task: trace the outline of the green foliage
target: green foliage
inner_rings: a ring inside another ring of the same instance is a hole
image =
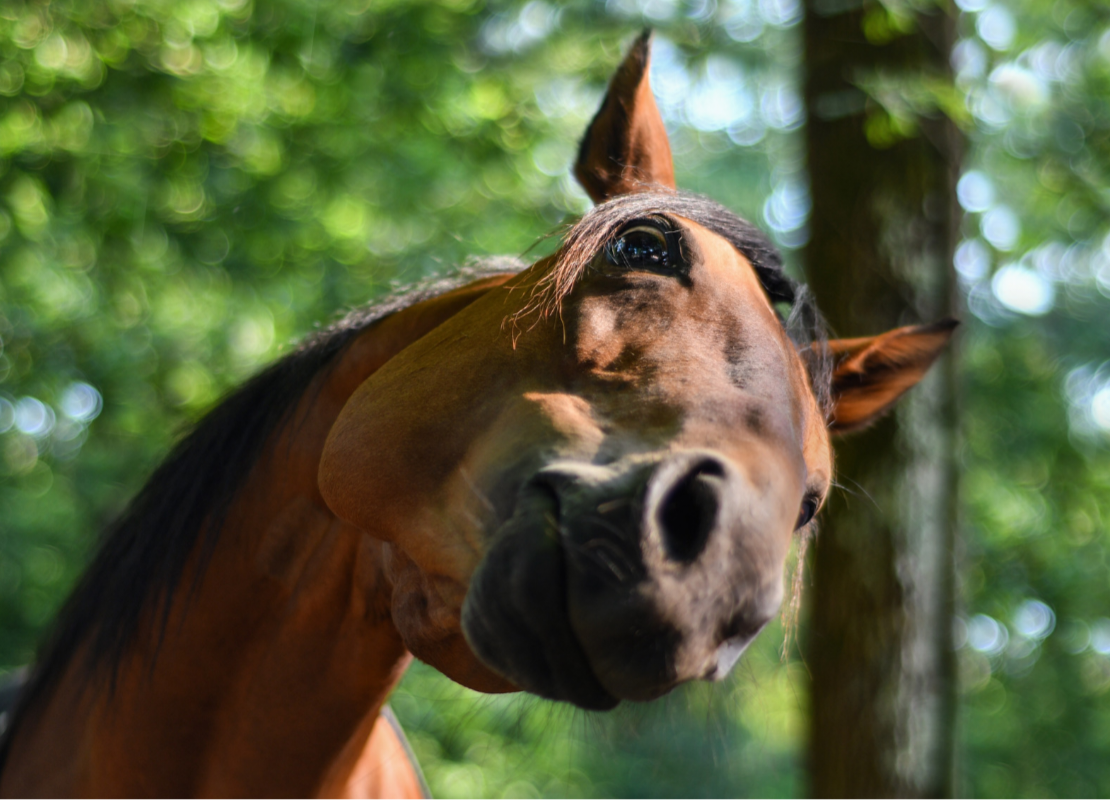
[[[90,537],[122,504],[182,427],[291,340],[350,301],[365,298],[399,277],[411,279],[435,269],[429,240],[451,264],[486,243],[516,252],[569,202],[557,190],[511,186],[524,203],[488,216],[489,182],[506,171],[505,143],[530,144],[537,135],[535,104],[521,99],[528,88],[504,82],[485,96],[461,86],[467,47],[449,42],[451,31],[472,39],[477,23],[466,8],[422,7],[369,17],[350,4],[277,4],[257,12],[246,3],[76,3],[6,5],[0,23],[6,94],[0,105],[3,296],[4,386],[12,403],[31,396],[57,408],[70,383],[86,380],[104,396],[104,410],[83,450],[69,445],[87,435],[83,426],[4,435],[6,553],[5,594],[40,603],[4,607],[5,647],[23,662],[48,613],[71,580]],[[406,65],[407,42],[418,36],[448,58]],[[396,50],[366,54],[380,25],[397,44]],[[53,563],[32,559],[52,550]],[[453,242],[444,234],[466,231]]]
[[[957,266],[972,315],[964,342],[964,451],[965,555],[960,563],[968,618],[961,658],[964,693],[962,786],[968,796],[1110,796],[1110,535],[1110,406],[1098,400],[1110,377],[1097,371],[1110,357],[1110,233],[1105,195],[1110,167],[1110,9],[1096,4],[1016,0],[961,15],[962,40],[956,49],[957,83],[975,120],[971,165],[981,171],[961,183],[961,197],[968,210]]]
[[[8,1],[0,9],[0,668],[25,664],[106,521],[121,509],[178,434],[226,392],[336,312],[421,276],[447,271],[473,254],[520,253],[587,204],[567,176],[576,145],[625,42],[645,23],[659,27],[655,85],[671,131],[681,185],[706,193],[771,229],[788,251],[804,242],[807,199],[800,137],[798,6],[788,0],[530,3],[396,0],[72,0],[48,3]],[[915,134],[914,118],[938,108],[962,122],[974,143],[968,165],[987,177],[994,197],[975,202],[975,177],[961,188],[968,212],[958,265],[970,309],[963,338],[964,555],[958,556],[965,604],[961,784],[968,795],[1110,795],[1110,450],[1110,303],[1107,178],[1110,167],[1110,21],[1101,5],[1061,0],[965,0],[955,88],[937,77],[875,77],[876,144]],[[394,697],[437,795],[798,795],[805,671],[777,660],[777,630],[762,637],[729,687],[698,686],[651,707],[622,707],[607,717],[586,716],[520,696],[477,697],[417,665]],[[875,3],[864,35],[881,42],[899,36],[921,3]]]
[[[806,675],[798,663],[782,664],[777,653],[778,628],[755,646],[731,680],[716,685],[695,683],[651,705],[624,706],[602,716],[543,701],[527,695],[482,696],[453,684],[433,670],[416,662],[390,701],[406,729],[436,797],[669,797],[796,797],[804,793],[797,749],[805,733],[800,713]]]

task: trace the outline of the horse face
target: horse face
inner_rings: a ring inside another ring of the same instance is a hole
[[[595,709],[613,705],[619,699],[648,700],[691,678],[721,678],[781,604],[783,562],[796,524],[809,518],[824,497],[832,474],[828,433],[802,364],[751,265],[729,242],[689,219],[658,216],[630,221],[601,249],[562,306],[565,343],[556,343],[546,389],[523,393],[513,414],[479,438],[512,443],[515,462],[491,447],[476,450],[490,459],[467,468],[470,478],[488,478],[487,499],[507,502],[469,585],[461,621],[468,641],[485,663],[526,689]],[[656,239],[678,251],[673,266],[621,257],[630,240],[649,253]],[[517,466],[530,473],[522,483]]]
[[[621,699],[648,700],[691,678],[721,678],[781,604],[783,565],[792,533],[820,506],[832,478],[829,418],[817,401],[798,351],[772,307],[767,265],[753,264],[770,252],[746,224],[710,202],[674,193],[669,148],[647,82],[647,39],[642,37],[622,65],[583,143],[576,174],[599,205],[575,226],[561,251],[475,302],[394,357],[352,394],[330,434],[320,467],[320,490],[333,511],[385,543],[386,573],[393,586],[392,617],[411,652],[465,685],[490,692],[519,688],[588,708],[607,709]],[[952,329],[941,326],[898,330],[880,337],[827,344],[840,369],[832,378],[832,430],[865,424],[921,377]]]
[[[412,652],[465,684],[491,690],[511,685],[590,708],[652,698],[691,678],[720,678],[780,605],[784,561],[795,526],[821,503],[831,475],[828,433],[802,363],[751,264],[725,238],[674,212],[675,197],[644,195],[631,204],[617,198],[600,211],[614,231],[587,263],[554,317],[514,336],[504,318],[528,296],[508,287],[493,291],[396,356],[356,390],[331,432],[320,475],[325,496],[334,511],[387,542],[394,620]],[[510,284],[531,288],[554,270],[555,255]]]

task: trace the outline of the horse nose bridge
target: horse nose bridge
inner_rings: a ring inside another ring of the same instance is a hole
[[[716,529],[729,527],[729,520],[736,518],[736,500],[745,497],[749,487],[744,475],[728,456],[711,450],[682,450],[627,456],[616,464],[600,465],[574,461],[554,461],[535,474],[531,482],[547,488],[557,497],[565,536],[576,542],[575,530],[603,520],[612,536],[619,530],[626,543],[651,551],[653,542],[662,547],[665,559],[685,563],[696,561]]]
[[[546,487],[558,498],[563,519],[570,524],[583,518],[592,519],[599,517],[628,528],[630,537],[639,527],[639,515],[647,482],[661,459],[661,455],[647,453],[629,456],[610,464],[596,464],[571,460],[552,461],[534,475],[532,482]]]

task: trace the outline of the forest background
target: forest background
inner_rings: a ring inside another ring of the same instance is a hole
[[[588,207],[568,173],[576,147],[626,43],[646,24],[657,29],[652,82],[671,135],[680,186],[710,195],[771,232],[799,277],[810,211],[801,84],[803,7],[798,0],[615,0],[572,3],[385,0],[7,0],[0,16],[0,672],[26,664],[106,523],[123,508],[178,435],[228,391],[334,315],[409,282],[448,271],[475,255],[544,253],[534,242]],[[959,0],[958,8],[923,0],[863,0],[862,33],[870,43],[897,39],[921,12],[952,14],[958,31],[949,80],[931,84],[896,77],[861,84],[868,138],[879,149],[913,132],[916,116],[944,111],[968,142],[957,190],[963,218],[954,261],[964,324],[957,346],[960,468],[955,639],[959,665],[955,791],[966,796],[1110,796],[1110,12],[1107,6],[1081,0]],[[804,794],[808,673],[803,650],[780,660],[781,628],[765,632],[726,685],[691,687],[658,703],[590,716],[523,696],[480,697],[415,664],[393,699],[437,796],[783,796]]]

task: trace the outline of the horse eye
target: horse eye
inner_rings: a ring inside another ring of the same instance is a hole
[[[807,497],[802,503],[798,519],[795,526],[795,531],[799,530],[809,523],[816,514],[818,507],[818,499],[811,497]]]
[[[605,248],[605,258],[611,265],[628,268],[643,268],[651,270],[664,270],[670,268],[671,256],[666,237],[663,232],[653,226],[641,225],[624,232],[607,244]]]

